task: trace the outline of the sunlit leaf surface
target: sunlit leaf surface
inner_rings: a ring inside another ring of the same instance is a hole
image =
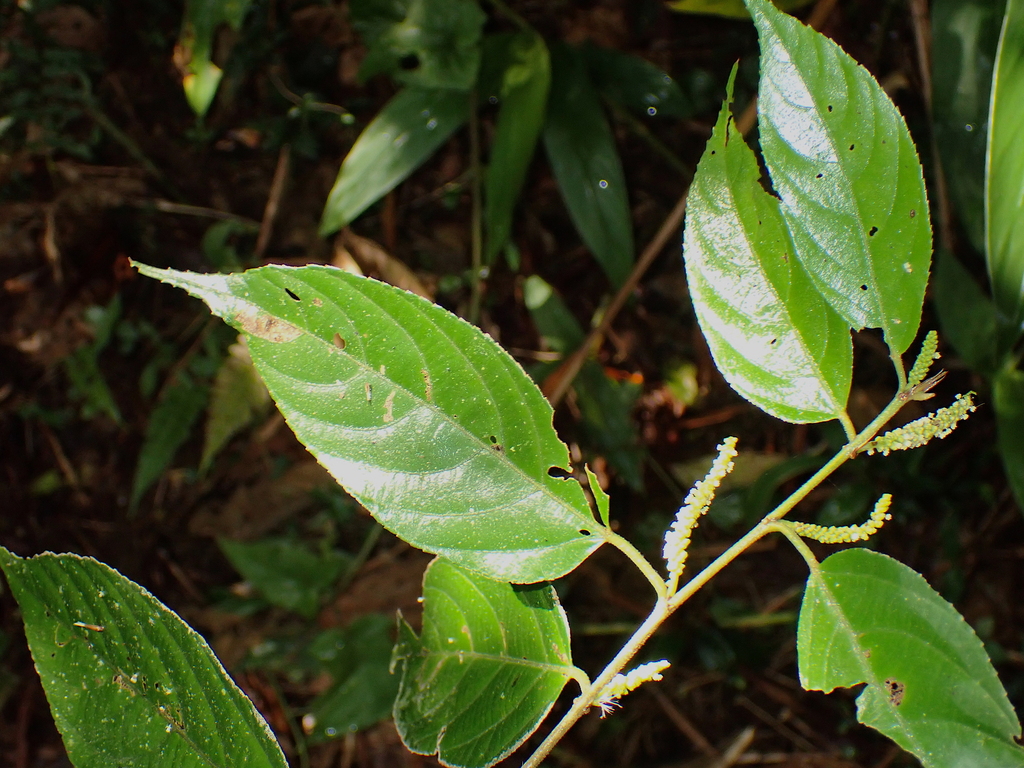
[[[548,585],[515,586],[486,579],[439,559],[431,564],[424,579],[424,607],[423,630],[419,638],[402,618],[399,623],[400,637],[394,652],[394,663],[403,678],[394,711],[395,721],[404,744],[415,753],[436,754],[443,765],[465,768],[487,768],[507,756],[533,732],[554,703],[572,673],[568,623],[553,588]]]
[[[798,625],[798,657],[801,681],[805,688],[825,691],[867,683],[857,700],[858,720],[877,729],[919,758],[926,768],[1012,768],[1024,766],[1024,751],[1013,742],[1021,733],[1020,725],[980,640],[955,609],[938,595],[919,574],[896,560],[866,549],[849,549],[829,556],[809,578]]]
[[[140,266],[142,272],[188,290],[246,335],[252,358],[289,425],[322,465],[386,527],[421,549],[442,555],[466,567],[506,581],[531,582],[552,579],[571,571],[604,541],[578,482],[564,478],[569,463],[568,450],[553,431],[551,407],[516,362],[487,336],[450,313],[413,294],[329,267],[267,267],[234,275],[186,273]]]
[[[83,556],[46,554],[23,560],[0,547],[0,565],[22,612],[30,649],[68,755],[76,768],[110,768],[114,766],[145,766],[153,768],[285,768],[286,761],[267,724],[228,676],[204,640],[148,592],[105,565]]]

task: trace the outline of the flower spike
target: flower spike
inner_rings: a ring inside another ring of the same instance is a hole
[[[619,707],[618,700],[647,681],[659,681],[663,679],[661,672],[668,668],[671,664],[666,660],[661,660],[640,665],[626,674],[617,674],[601,691],[593,703],[601,709],[603,718]]]
[[[884,494],[876,503],[874,509],[866,522],[860,525],[840,526],[823,526],[801,522],[789,522],[795,532],[804,537],[828,544],[852,543],[866,540],[881,528],[884,523],[893,517],[888,512],[892,499],[891,494]]]
[[[861,449],[869,454],[880,453],[887,456],[890,451],[911,449],[924,445],[934,438],[943,439],[953,431],[959,422],[967,418],[976,408],[973,398],[974,392],[958,394],[953,404],[934,413],[911,422],[902,427],[890,431],[869,442]]]

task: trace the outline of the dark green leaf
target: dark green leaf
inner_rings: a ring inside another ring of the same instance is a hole
[[[142,272],[183,288],[207,302],[213,311],[246,334],[251,356],[290,426],[318,460],[385,526],[410,543],[496,578],[523,583],[551,579],[569,572],[603,542],[602,535],[578,482],[557,477],[568,465],[568,451],[553,430],[550,406],[515,361],[478,329],[421,298],[395,288],[328,267],[268,267],[232,275],[183,273],[140,266]]]
[[[933,296],[944,340],[952,344],[965,363],[977,371],[990,375],[996,368],[996,313],[991,300],[982,290],[974,278],[954,255],[941,248],[937,254],[935,271],[933,277]]]
[[[70,759],[77,768],[110,768],[114,766],[145,766],[153,768],[234,768],[238,766],[285,768],[286,761],[266,723],[226,673],[205,641],[151,594],[101,563],[75,555],[44,555],[22,560],[0,547],[0,564],[21,610],[32,655]]]
[[[169,466],[181,445],[187,440],[196,421],[206,406],[209,396],[209,385],[198,383],[186,374],[179,374],[175,381],[166,388],[161,399],[150,415],[133,482],[129,508],[135,509],[144,494]]]
[[[227,25],[238,31],[251,4],[251,0],[187,0],[179,43],[180,52],[185,61],[187,73],[182,81],[187,99],[195,114],[201,117],[206,114],[212,102],[223,74],[222,70],[212,62],[214,36],[221,25]]]
[[[1007,768],[1024,765],[1024,751],[1013,742],[1021,733],[1020,725],[980,640],[953,607],[939,596],[920,575],[892,558],[864,549],[849,549],[829,556],[809,578],[799,620],[798,654],[801,682],[806,689],[825,691],[867,683],[857,700],[859,721],[877,729],[919,758],[927,768]]]
[[[214,458],[233,436],[248,425],[258,414],[265,413],[270,403],[270,397],[252,362],[244,342],[240,341],[229,348],[229,352],[216,375],[208,405],[205,437],[200,467],[201,471],[207,470]]]
[[[404,620],[399,620],[399,640],[394,649],[394,663],[401,673],[401,685],[394,709],[395,722],[403,741],[412,752],[437,755],[443,765],[464,768],[486,768],[507,756],[536,729],[575,670],[571,665],[568,623],[553,588],[546,584],[520,587],[488,580],[438,558],[431,564],[424,579],[424,613],[422,634],[419,638]]]
[[[551,50],[552,82],[543,137],[546,151],[563,197],[577,231],[614,286],[621,285],[629,275],[634,259],[632,224],[624,175],[611,130],[596,93],[588,77],[582,53],[562,43]]]
[[[1008,349],[1019,339],[1024,321],[1024,118],[1024,0],[1008,0],[998,50],[992,89],[991,123],[989,136],[986,197],[987,227],[987,257],[1000,334],[1000,349]]]
[[[340,552],[333,550],[315,553],[299,541],[271,538],[253,542],[245,542],[219,539],[218,544],[235,569],[272,604],[295,611],[308,618],[315,616],[322,597],[334,583],[347,563],[347,558]]]
[[[993,383],[993,391],[998,433],[999,447],[1008,481],[1020,509],[1024,511],[1024,371],[1007,365],[998,372]]]
[[[844,413],[852,376],[852,343],[847,325],[825,302],[793,254],[793,247],[777,200],[761,188],[756,158],[734,126],[726,101],[690,188],[684,235],[684,254],[690,295],[703,332],[719,370],[738,393],[771,414],[790,422],[816,422],[834,419]]]
[[[762,52],[758,107],[761,148],[799,259],[825,297],[856,331],[864,327],[882,327],[889,347],[898,355],[906,350],[917,334],[931,255],[931,230],[921,166],[903,118],[873,77],[829,39],[779,11],[767,0],[747,0],[759,33]]]
[[[390,716],[398,690],[399,677],[389,673],[394,621],[378,613],[357,618],[345,629],[335,628],[323,631],[307,651],[317,655],[333,678],[331,686],[311,703],[308,710],[314,724],[309,740],[314,743],[342,736],[368,727]]]
[[[632,414],[641,388],[633,383],[612,381],[597,361],[589,359],[583,363],[574,385],[582,421],[580,426],[587,443],[603,456],[631,487],[640,490],[643,484],[643,453]],[[551,287],[536,275],[528,277],[524,289],[525,301],[544,344],[550,349],[567,355],[583,344],[585,336],[578,322]]]
[[[488,226],[485,259],[490,264],[510,237],[513,211],[526,177],[544,121],[551,75],[549,54],[543,39],[533,31],[525,31],[512,36],[507,46],[507,64],[503,74],[499,97],[501,101],[485,184],[485,216]]]
[[[594,85],[602,96],[629,110],[645,115],[684,119],[692,117],[693,106],[674,79],[649,61],[639,57],[609,48],[590,44],[583,49]]]
[[[985,165],[988,135],[989,106],[993,67],[1005,0],[932,0],[932,30],[933,36],[932,93],[935,141],[940,153],[950,195],[956,206],[958,216],[978,254],[985,251],[984,217]]]
[[[353,0],[350,7],[351,18],[369,49],[358,74],[364,80],[376,74],[385,73],[402,83],[419,88],[469,90],[475,82],[480,61],[479,43],[482,26],[486,18],[475,0]]]
[[[346,157],[324,208],[320,225],[320,235],[328,235],[345,226],[407,177],[417,168],[467,120],[470,103],[469,95],[456,91],[406,88],[391,99],[361,134]]]

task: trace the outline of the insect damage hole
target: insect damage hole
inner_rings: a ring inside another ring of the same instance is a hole
[[[563,468],[556,466],[552,466],[548,468],[547,473],[551,478],[566,479],[572,477],[572,473]]]
[[[384,404],[385,411],[383,419],[384,423],[389,423],[394,422],[393,407],[396,391],[392,390],[385,399]]]
[[[876,226],[872,226],[868,232],[868,237],[873,237],[878,231],[878,227]]]
[[[890,703],[894,706],[899,707],[903,702],[905,691],[905,684],[900,681],[893,678],[887,678],[884,684]]]
[[[295,293],[291,290],[285,287],[285,291],[288,296],[295,301],[301,301],[300,297]]]
[[[335,333],[333,337],[333,343],[335,347],[339,350],[344,350],[346,346],[346,342],[344,338],[339,333]]]

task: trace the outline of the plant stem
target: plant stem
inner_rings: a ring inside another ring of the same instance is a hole
[[[606,529],[605,537],[608,542],[620,550],[632,561],[648,580],[654,589],[660,601],[668,597],[666,584],[664,580],[645,557],[626,539],[610,530]]]
[[[476,90],[470,92],[469,130],[470,138],[471,192],[472,208],[471,219],[471,295],[468,316],[469,322],[475,325],[479,324],[482,300],[482,205],[479,121],[476,107],[477,99]]]

